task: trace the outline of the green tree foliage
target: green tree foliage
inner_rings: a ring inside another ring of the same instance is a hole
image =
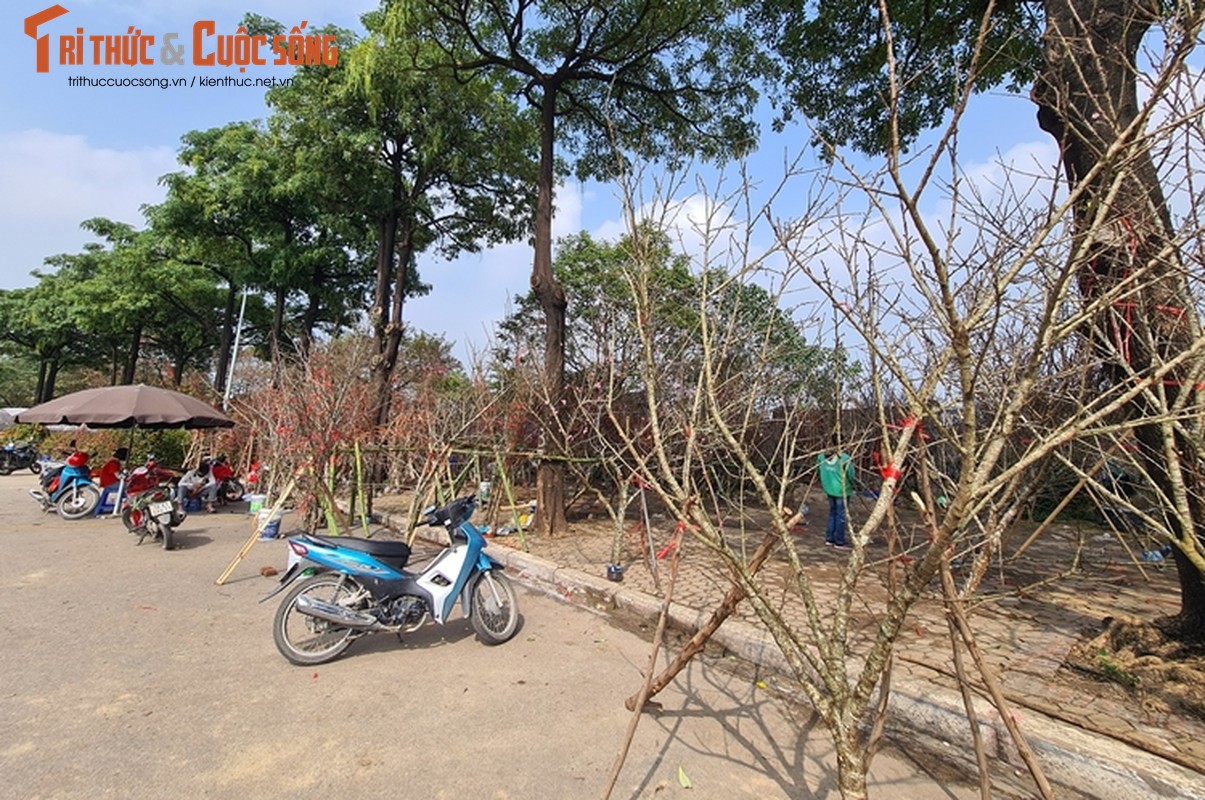
[[[874,3],[832,2],[816,5],[777,0],[749,5],[766,43],[780,56],[776,100],[780,125],[798,116],[816,125],[817,137],[828,145],[852,145],[866,153],[887,153],[897,135],[905,145],[925,130],[941,123],[968,84],[977,92],[1003,85],[1011,91],[1021,91],[1031,85],[1041,65],[1040,35],[1043,23],[1038,3],[928,2],[921,0],[893,0],[885,5],[890,15],[891,39],[889,43],[880,7]],[[889,46],[893,53],[896,79],[907,84],[893,108],[892,72],[888,65]],[[982,22],[990,7],[992,17],[979,43]]]
[[[423,69],[432,58],[431,46],[417,41],[389,39],[382,34],[383,13],[365,15],[368,37],[356,43],[344,34],[344,56],[337,65],[300,68],[293,83],[268,94],[274,113],[268,125],[288,142],[300,166],[323,179],[314,187],[324,212],[334,220],[343,237],[376,265],[370,310],[377,340],[378,421],[383,424],[388,414],[393,375],[403,337],[402,315],[406,298],[427,292],[415,269],[417,254],[432,250],[447,258],[520,236],[530,229],[535,137],[531,119],[520,114],[514,103],[485,75],[461,83],[448,74]]]
[[[749,118],[756,96],[750,80],[757,50],[732,5],[724,0],[629,0],[604,4],[543,0],[502,3],[449,0],[407,0],[390,4],[387,30],[397,40],[431,41],[442,53],[430,68],[448,71],[463,82],[491,74],[538,113],[540,137],[532,285],[545,317],[544,384],[552,410],[560,409],[565,375],[565,293],[553,275],[551,227],[558,147],[575,156],[578,176],[613,175],[622,151],[650,158],[678,159],[693,153],[719,158],[748,148],[755,132]],[[563,465],[547,459],[539,465],[536,527],[551,532],[565,529]],[[562,449],[554,439],[548,446],[554,452]]]
[[[186,170],[163,177],[169,191],[166,201],[151,212],[154,226],[180,245],[179,260],[200,263],[225,278],[232,298],[243,285],[258,289],[271,297],[273,316],[269,344],[274,356],[288,333],[298,335],[303,352],[321,321],[337,326],[349,323],[348,310],[357,306],[367,279],[365,270],[356,266],[355,252],[321,212],[322,176],[298,162],[297,153],[280,133],[257,123],[238,122],[219,128],[185,134],[179,158]],[[300,301],[291,311],[290,300]]]
[[[757,284],[729,280],[717,270],[693,274],[688,256],[673,252],[668,236],[647,231],[640,237],[642,250],[638,258],[630,236],[613,243],[597,240],[583,232],[559,241],[553,274],[571,299],[566,318],[566,363],[569,383],[585,387],[604,376],[618,395],[639,390],[640,363],[644,357],[642,331],[650,337],[653,352],[661,362],[660,374],[687,375],[697,372],[708,357],[702,350],[700,327],[705,316],[721,330],[717,338],[724,344],[723,377],[737,391],[749,386],[744,374],[756,369],[764,396],[758,403],[767,413],[782,405],[832,404],[837,379],[856,376],[859,368],[834,351],[808,342],[801,326],[781,308],[773,294]],[[517,299],[514,309],[499,325],[498,342],[492,354],[494,373],[502,378],[531,366],[530,354],[538,352],[544,326],[541,306],[533,291]],[[642,319],[632,301],[637,282],[656,302],[648,310],[654,319]]]
[[[167,382],[179,384],[186,370],[207,370],[216,338],[214,320],[221,300],[206,272],[166,260],[158,248],[158,240],[151,232],[103,218],[86,219],[82,226],[102,240],[87,244],[81,253],[54,255],[45,261],[52,272],[35,272],[40,281],[33,289],[19,291],[6,323],[12,333],[6,338],[37,353],[47,367],[38,394],[43,400],[53,397],[58,366],[75,365],[106,375],[110,384],[136,382],[141,361],[149,360]]]
[[[37,377],[32,400],[35,404],[52,398],[59,369],[71,356],[70,346],[82,338],[73,321],[70,308],[65,305],[60,289],[66,282],[66,276],[44,275],[34,287],[4,291],[0,291],[0,338],[25,348],[37,360]]]

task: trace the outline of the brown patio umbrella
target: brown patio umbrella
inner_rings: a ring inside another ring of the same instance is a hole
[[[185,428],[192,429],[233,427],[234,421],[205,402],[178,392],[139,384],[105,387],[79,391],[33,407],[19,413],[16,420],[21,423],[85,425],[94,428],[133,428],[152,429]]]

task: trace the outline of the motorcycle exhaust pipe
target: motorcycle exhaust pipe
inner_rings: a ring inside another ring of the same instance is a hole
[[[376,618],[368,614],[354,611],[323,601],[301,595],[295,600],[295,607],[299,612],[349,628],[367,630],[387,630]]]

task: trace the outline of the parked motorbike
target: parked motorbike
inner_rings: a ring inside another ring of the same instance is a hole
[[[22,441],[6,443],[0,450],[0,475],[8,475],[19,469],[29,468],[35,474],[39,474],[42,469],[42,464],[39,459],[40,455],[36,447],[31,443]]]
[[[40,489],[30,490],[30,494],[39,502],[44,513],[54,507],[62,518],[72,520],[83,518],[93,513],[100,499],[100,490],[92,481],[88,464],[89,454],[82,452],[75,452],[67,458],[66,463],[51,463],[44,466],[39,480]]]
[[[294,665],[316,665],[340,656],[355,639],[372,632],[410,633],[430,621],[445,625],[459,598],[463,616],[468,618],[479,639],[488,646],[506,642],[516,633],[519,621],[515,591],[499,564],[483,552],[487,544],[480,531],[469,521],[476,507],[476,497],[471,495],[456,500],[441,509],[427,509],[422,516],[424,524],[445,529],[450,543],[420,573],[405,570],[412,549],[404,542],[301,534],[288,538],[291,564],[276,588],[264,601],[293,585],[276,612],[273,625],[274,642],[282,655]]]
[[[139,546],[148,535],[155,541],[160,541],[166,551],[174,548],[174,529],[180,525],[187,516],[181,504],[174,496],[169,486],[157,486],[131,496],[128,505],[122,512],[122,520],[128,531],[137,536]]]
[[[128,498],[155,488],[171,486],[178,482],[180,475],[175,471],[159,466],[154,455],[148,455],[146,462],[142,465],[130,471],[126,478],[125,492]]]
[[[236,473],[229,465],[224,455],[219,455],[213,462],[211,466],[212,475],[218,483],[218,490],[216,494],[217,502],[222,505],[241,501],[246,493],[244,485],[238,478]]]

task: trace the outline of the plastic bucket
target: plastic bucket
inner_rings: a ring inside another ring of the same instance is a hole
[[[266,502],[267,496],[263,494],[251,494],[248,512],[250,514],[256,514],[262,510]]]
[[[280,514],[272,518],[270,510],[265,509],[258,512],[257,524],[260,528],[260,539],[276,539],[279,535],[281,519]]]

